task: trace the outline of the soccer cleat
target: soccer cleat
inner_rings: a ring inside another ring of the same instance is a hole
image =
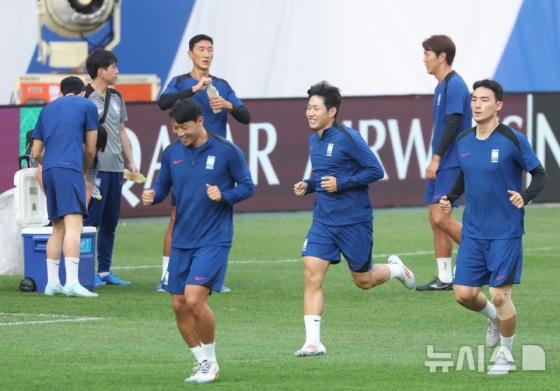
[[[108,285],[130,285],[130,281],[128,281],[122,280],[110,272],[109,274],[103,277],[100,277],[102,281],[106,283]]]
[[[294,356],[304,357],[307,356],[314,356],[326,354],[326,350],[325,346],[321,343],[317,343],[309,344],[303,346],[302,349],[299,350],[294,353]]]
[[[105,283],[97,273],[95,276],[95,286],[101,286],[105,285]]]
[[[220,291],[221,292],[231,292],[231,288],[224,286],[223,285]]]
[[[158,292],[165,292],[165,289],[163,287],[163,280],[161,280],[159,284],[156,286],[155,290]]]
[[[97,293],[91,292],[79,284],[71,285],[70,287],[67,283],[63,289],[65,295],[69,297],[97,297],[98,295]]]
[[[500,331],[497,323],[492,321],[488,318],[488,325],[486,337],[486,343],[487,347],[492,348],[494,348],[500,341]]]
[[[488,375],[503,375],[507,374],[512,370],[514,370],[514,361],[510,355],[511,360],[507,360],[505,351],[500,350],[492,367],[488,372]],[[499,348],[502,349],[504,348]]]
[[[401,265],[403,272],[400,277],[396,277],[406,288],[410,290],[415,287],[415,277],[412,271],[407,268],[399,257],[395,255],[391,255],[388,259],[388,263]]]
[[[62,285],[60,285],[60,283],[55,284],[47,283],[47,284],[44,291],[45,295],[52,296],[59,294],[63,294],[64,293]]]
[[[439,278],[435,278],[434,280],[429,283],[425,285],[416,287],[416,290],[421,291],[438,291],[453,290],[453,283],[446,283],[442,282]]]
[[[206,383],[214,381],[218,377],[219,367],[217,363],[218,362],[205,360],[200,364],[200,368],[196,380],[197,383]]]
[[[201,365],[200,363],[197,363],[193,368],[191,376],[189,378],[185,379],[185,382],[196,382],[200,373]]]

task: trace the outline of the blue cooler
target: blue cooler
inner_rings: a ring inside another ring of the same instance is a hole
[[[24,259],[24,278],[33,280],[37,292],[44,292],[47,282],[46,255],[46,244],[52,232],[52,227],[43,227],[39,228],[22,228]],[[80,244],[80,260],[78,274],[80,284],[92,292],[95,287],[95,261],[96,239],[96,227],[84,227],[81,237]],[[64,256],[62,253],[59,271],[60,284],[64,285],[66,280]]]

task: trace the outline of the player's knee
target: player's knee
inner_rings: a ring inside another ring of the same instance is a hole
[[[496,308],[497,318],[503,321],[510,319],[516,315],[516,310],[514,305],[511,299],[511,293],[498,292],[492,295],[492,302]]]
[[[355,280],[355,285],[359,288],[363,290],[367,290],[371,288],[373,286],[370,281],[360,280]]]
[[[475,301],[476,297],[476,295],[473,296],[470,291],[458,289],[454,289],[455,300],[461,305],[467,307]]]

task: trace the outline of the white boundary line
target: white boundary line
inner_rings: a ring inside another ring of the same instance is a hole
[[[265,260],[232,260],[228,261],[228,265],[235,264],[252,264],[275,263],[291,263],[302,262],[301,257],[296,259]],[[115,266],[111,269],[118,270],[144,269],[157,268],[161,268],[161,265],[140,265],[136,266]],[[533,253],[541,251],[555,251],[560,250],[560,247],[537,247],[533,248],[524,248],[524,253]],[[420,251],[404,253],[396,253],[395,255],[407,257],[410,256],[429,255],[434,254],[433,250],[429,251]],[[373,254],[372,259],[380,258],[387,258],[394,254]],[[452,252],[456,254],[456,250]]]
[[[45,314],[16,313],[8,313],[0,312],[0,316],[28,317],[32,317],[55,318],[50,320],[32,321],[26,321],[8,322],[0,323],[0,326],[25,325],[43,324],[52,323],[75,322],[79,322],[101,320],[105,320],[105,318],[95,317],[74,317],[65,315]]]

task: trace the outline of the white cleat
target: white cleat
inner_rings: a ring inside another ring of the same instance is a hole
[[[488,325],[486,337],[486,343],[487,347],[492,348],[494,348],[500,341],[500,331],[497,323],[492,321],[488,318]]]
[[[504,375],[509,373],[510,371],[515,369],[515,363],[506,347],[507,354],[501,350],[505,348],[500,348],[500,350],[492,367],[488,372],[488,375]],[[508,355],[510,359],[506,358]]]
[[[219,369],[217,362],[212,362],[205,359],[200,365],[200,369],[196,381],[198,383],[206,383],[214,381],[218,377]]]
[[[62,285],[59,283],[55,284],[47,283],[47,284],[44,291],[45,295],[52,296],[59,294],[63,294],[64,293]]]
[[[201,365],[200,363],[197,363],[193,368],[191,376],[189,378],[185,379],[185,382],[196,382],[200,373]]]
[[[414,289],[415,285],[415,277],[412,271],[407,268],[399,257],[395,255],[391,255],[388,259],[388,263],[392,264],[396,264],[400,265],[403,270],[400,277],[395,277],[409,290]]]
[[[91,292],[84,287],[79,284],[71,285],[70,287],[67,283],[62,290],[64,290],[64,294],[69,297],[97,297],[98,295],[97,293]]]
[[[326,353],[326,349],[324,345],[323,344],[319,342],[319,343],[308,344],[303,346],[302,349],[299,350],[294,353],[295,356],[304,357],[309,356],[313,356],[322,355]]]

